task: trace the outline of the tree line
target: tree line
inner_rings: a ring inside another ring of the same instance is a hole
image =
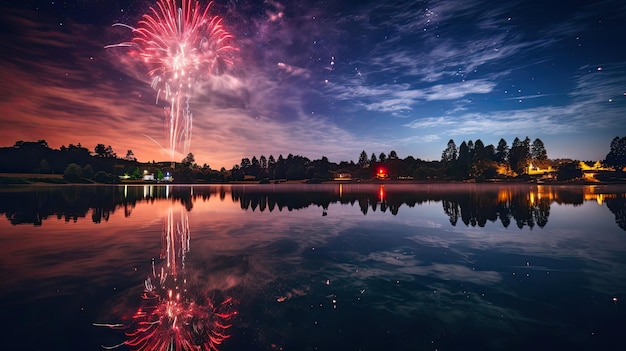
[[[537,138],[533,141],[527,136],[523,139],[516,137],[510,147],[505,139],[501,138],[496,146],[484,144],[480,139],[464,141],[458,146],[453,139],[449,140],[438,161],[425,161],[410,155],[401,159],[395,151],[368,154],[364,149],[359,155],[356,163],[352,161],[330,162],[326,156],[313,160],[304,156],[289,154],[285,157],[281,154],[277,157],[264,155],[242,158],[240,163],[228,170],[223,167],[219,170],[213,169],[206,163],[201,166],[196,163],[194,155],[190,152],[181,162],[138,162],[131,150],[127,150],[124,157],[119,157],[110,145],[98,144],[91,151],[78,143],[52,150],[44,139],[34,142],[18,141],[11,147],[0,148],[0,173],[22,173],[63,174],[65,179],[70,182],[93,181],[103,183],[116,183],[123,174],[132,179],[141,179],[145,173],[154,175],[155,179],[161,179],[170,174],[176,182],[219,182],[253,180],[264,182],[283,180],[307,180],[314,182],[331,180],[339,174],[348,175],[353,179],[374,179],[383,174],[390,179],[443,180],[461,180],[474,179],[478,181],[495,178],[523,177],[527,172],[529,166],[544,168],[556,165],[549,158],[543,141]],[[609,152],[602,163],[620,170],[626,166],[626,137],[615,137],[611,142]],[[572,161],[570,165],[558,165],[565,170],[573,170],[571,177],[577,176],[576,165]]]
[[[486,145],[479,139],[474,142],[471,140],[462,142],[458,148],[453,139],[449,140],[447,147],[443,150],[441,159],[446,176],[453,179],[476,179],[495,178],[499,175],[518,176],[524,173],[530,165],[539,168],[547,168],[550,164],[545,146],[542,140],[537,138],[531,143],[530,138],[527,136],[522,140],[516,136],[510,148],[505,139],[501,138],[495,148],[492,144]]]

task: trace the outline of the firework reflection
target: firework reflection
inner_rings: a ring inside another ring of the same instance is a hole
[[[208,297],[208,292],[201,293],[189,288],[188,275],[185,265],[186,257],[189,251],[190,233],[188,215],[185,209],[181,207],[177,214],[172,203],[164,220],[162,235],[162,248],[159,261],[153,259],[151,275],[145,279],[140,307],[135,310],[129,324],[94,324],[98,326],[104,326],[114,329],[126,329],[127,340],[120,344],[112,346],[102,346],[106,349],[113,349],[126,345],[132,350],[199,350],[216,351],[223,341],[229,337],[228,331],[231,326],[231,321],[237,314],[235,301],[230,297]]]

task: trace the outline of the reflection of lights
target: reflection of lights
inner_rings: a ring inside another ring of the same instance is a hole
[[[117,346],[126,345],[133,350],[145,351],[152,350],[208,350],[215,351],[222,342],[230,336],[226,332],[231,327],[230,320],[238,313],[233,309],[234,303],[231,297],[226,299],[221,303],[216,305],[208,298],[200,303],[182,298],[180,293],[174,294],[171,288],[164,294],[164,290],[153,287],[148,277],[146,281],[146,289],[143,296],[146,305],[139,308],[132,317],[134,323],[137,327],[134,331],[125,333],[130,339]]]
[[[343,193],[343,185],[341,184],[339,184],[339,196],[342,197]]]
[[[154,259],[152,263],[152,274],[144,280],[143,304],[133,313],[130,325],[114,324],[93,324],[114,329],[127,329],[126,335],[128,339],[122,343],[104,349],[113,349],[124,345],[133,350],[140,351],[165,350],[169,351],[180,350],[197,350],[216,351],[223,341],[230,337],[227,330],[231,327],[230,320],[238,314],[235,308],[236,302],[230,297],[226,297],[220,304],[207,297],[188,297],[187,282],[185,271],[185,260],[190,248],[190,232],[188,214],[184,209],[180,209],[180,217],[175,216],[172,204],[165,218],[162,239],[161,259],[165,260],[160,269],[156,269]],[[165,189],[169,197],[169,185]]]
[[[190,235],[189,222],[187,213],[181,210],[180,216],[180,220],[177,222],[174,221],[174,212],[172,207],[170,207],[164,226],[162,241],[161,259],[166,259],[166,263],[169,273],[176,277],[178,273],[178,266],[184,267],[186,255],[189,251]]]
[[[385,194],[384,185],[380,185],[379,190],[379,198],[380,202],[384,202],[385,198]]]
[[[510,189],[506,188],[507,189],[500,189],[498,193],[498,202],[505,204],[509,204],[512,197],[512,192]]]
[[[146,198],[150,197],[151,199],[154,195],[154,186],[152,185],[144,185],[143,188],[143,197]]]
[[[585,201],[595,201],[598,205],[602,205],[607,199],[611,199],[616,198],[616,194],[611,194],[595,193],[595,189],[592,187],[588,188],[590,189],[585,189],[584,198]]]

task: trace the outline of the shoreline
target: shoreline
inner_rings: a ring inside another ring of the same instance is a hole
[[[155,185],[159,186],[168,185],[178,186],[193,185],[199,186],[206,185],[309,185],[345,184],[350,185],[367,184],[376,185],[477,185],[524,185],[547,186],[595,186],[618,185],[626,185],[626,180],[604,181],[600,181],[592,182],[584,180],[539,182],[535,181],[511,179],[497,179],[487,180],[483,182],[477,182],[473,180],[464,181],[444,180],[380,180],[376,179],[366,180],[337,180],[321,181],[301,180],[286,180],[272,181],[265,183],[258,181],[203,182],[185,183],[169,183],[146,181],[139,180],[135,181],[123,181],[119,183],[109,184],[93,182],[77,183],[69,183],[64,180],[62,175],[46,174],[26,174],[22,173],[18,174],[0,173],[0,187],[13,186],[96,186],[108,185],[112,186],[129,185],[136,186]]]

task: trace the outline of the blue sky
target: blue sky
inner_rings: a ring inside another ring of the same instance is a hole
[[[234,36],[234,43],[239,49],[239,58],[230,73],[204,80],[189,102],[194,115],[191,149],[199,163],[229,168],[245,157],[294,153],[316,159],[326,155],[331,161],[356,160],[362,149],[370,155],[395,150],[400,157],[412,156],[429,160],[438,159],[450,138],[457,142],[480,139],[486,144],[495,144],[503,137],[510,145],[515,137],[541,138],[550,158],[603,159],[614,136],[626,136],[626,3],[619,1],[476,1],[323,1],[215,1],[210,11],[224,18],[224,25]],[[98,143],[110,144],[120,154],[131,148],[140,161],[169,159],[146,135],[159,142],[164,140],[162,106],[157,105],[147,72],[122,49],[103,49],[106,45],[130,39],[128,29],[110,26],[114,23],[136,24],[154,1],[28,1],[5,9],[0,35],[7,56],[0,57],[1,70],[7,84],[1,88],[0,117],[6,127],[0,134],[7,147],[17,140],[47,139],[52,147],[79,142],[91,149]]]

